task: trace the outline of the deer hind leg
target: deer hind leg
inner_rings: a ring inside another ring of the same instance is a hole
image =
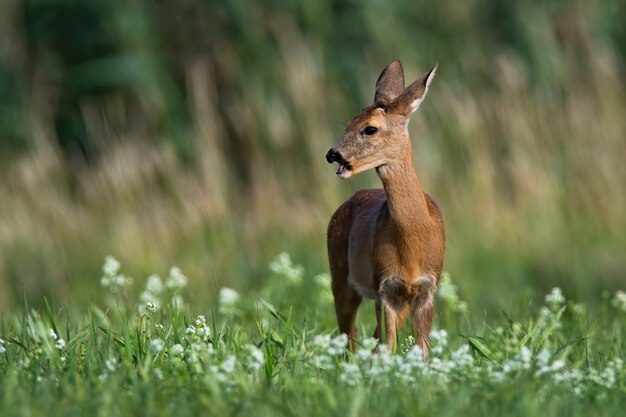
[[[395,353],[397,349],[397,331],[401,330],[407,314],[408,309],[408,305],[402,306],[387,305],[386,303],[384,312],[385,322],[385,343],[391,352]]]
[[[378,340],[379,342],[381,339],[381,326],[382,304],[380,299],[376,299],[375,309],[376,323],[376,328],[373,335],[373,338]]]
[[[417,294],[411,306],[412,332],[416,340],[416,345],[422,349],[423,356],[427,357],[429,353],[429,337],[434,311],[433,299],[436,288],[436,284],[435,280],[429,277],[425,277],[420,279],[414,284],[417,288]]]
[[[340,332],[348,336],[349,344],[350,351],[355,351],[356,331],[355,322],[358,308],[362,300],[361,296],[352,288],[347,283],[336,284],[332,287],[334,298],[335,308],[338,326]]]
[[[410,296],[409,289],[404,281],[399,278],[388,278],[382,282],[379,290],[380,300],[384,306],[385,336],[385,342],[391,352],[395,352],[397,348],[397,333],[402,327],[408,311]]]

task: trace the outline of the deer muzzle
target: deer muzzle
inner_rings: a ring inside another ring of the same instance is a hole
[[[349,162],[345,160],[343,156],[337,151],[333,147],[327,152],[326,157],[328,163],[337,163],[339,166],[336,172],[338,176],[344,177],[346,173],[352,169],[352,167]]]

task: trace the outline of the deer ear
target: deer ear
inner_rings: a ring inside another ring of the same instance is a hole
[[[400,61],[396,60],[388,65],[383,71],[379,77],[376,84],[376,89],[374,101],[375,105],[386,107],[390,105],[404,90],[404,78],[403,69]]]
[[[408,116],[418,109],[426,95],[430,84],[435,74],[439,64],[435,64],[435,66],[433,67],[405,89],[394,101],[393,106],[394,111],[403,115]]]

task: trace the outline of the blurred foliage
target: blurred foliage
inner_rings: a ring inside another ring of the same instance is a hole
[[[372,100],[374,83],[381,69],[395,57],[403,61],[408,82],[436,61],[442,66],[427,101],[412,123],[416,167],[425,187],[442,205],[449,238],[446,268],[452,270],[466,299],[489,309],[529,298],[555,284],[584,297],[598,289],[623,287],[626,249],[626,117],[626,7],[622,1],[422,1],[332,0],[258,1],[130,0],[126,1],[4,0],[0,4],[0,260],[0,306],[14,307],[25,292],[31,300],[47,294],[62,300],[97,298],[97,267],[106,253],[118,256],[139,275],[178,262],[188,273],[199,299],[211,298],[224,281],[241,288],[260,286],[267,259],[286,248],[309,269],[325,271],[324,229],[333,209],[358,188],[379,185],[375,174],[365,174],[347,183],[336,180],[322,157],[354,113]]]

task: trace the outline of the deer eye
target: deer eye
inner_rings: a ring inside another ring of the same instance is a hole
[[[367,126],[363,129],[362,133],[369,136],[374,134],[376,133],[378,129],[375,127],[371,126]]]

